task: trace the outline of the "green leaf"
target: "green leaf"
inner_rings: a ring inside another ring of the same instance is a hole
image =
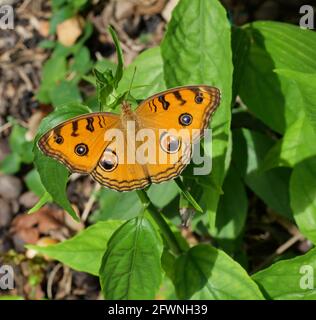
[[[113,85],[114,78],[111,70],[109,69],[108,69],[104,72],[100,72],[99,70],[95,69],[93,69],[96,80],[96,83],[97,99],[101,107],[101,110],[105,111],[106,109],[110,109],[109,106],[116,100],[113,94],[115,89]]]
[[[32,150],[33,146],[33,141],[25,141],[22,146],[20,153],[21,162],[24,163],[29,164],[33,163],[34,157]]]
[[[127,220],[131,219],[135,217],[139,214],[142,209],[142,206],[138,198],[136,191],[129,192],[125,193],[118,192],[104,188],[100,192],[98,196],[99,202],[99,209],[92,214],[89,221],[95,222],[96,221],[113,219],[112,220],[118,219],[121,220]]]
[[[135,68],[136,66],[136,71],[131,92],[132,96],[138,99],[145,99],[154,94],[166,89],[165,83],[163,75],[163,63],[159,47],[158,47],[148,49],[140,54],[125,70],[121,81],[118,86],[117,92],[122,93],[128,90],[131,84],[131,83]]]
[[[15,152],[16,153],[20,153],[21,148],[23,144],[25,141],[26,128],[19,126],[21,125],[15,124],[12,129],[9,139],[9,144],[11,151]]]
[[[79,38],[78,42],[74,45],[72,49],[73,49],[73,53],[76,54],[77,51],[80,50],[80,49],[89,38],[92,34],[94,29],[92,23],[86,20],[83,32],[83,35]]]
[[[39,252],[59,261],[67,265],[76,270],[86,272],[97,276],[101,263],[102,257],[106,249],[107,243],[115,230],[123,223],[120,221],[107,221],[105,222],[99,222],[78,233],[74,237],[57,244],[44,247],[33,245],[29,245],[26,247],[34,249]]]
[[[79,10],[87,4],[89,0],[73,0],[69,2],[71,3],[71,4],[75,9]]]
[[[57,25],[66,20],[70,18],[75,15],[75,10],[73,7],[69,6],[65,6],[56,11],[55,11],[50,22],[50,34],[54,34],[56,31]]]
[[[41,181],[40,176],[37,170],[33,169],[26,174],[25,179],[24,179],[28,189],[30,190],[38,196],[42,196],[45,192],[45,188],[43,186]]]
[[[287,168],[277,168],[263,172],[259,169],[262,164],[263,159],[271,147],[273,143],[272,139],[260,133],[250,130],[245,129],[241,130],[233,130],[233,150],[232,163],[243,178],[248,187],[254,191],[266,204],[276,212],[285,216],[290,219],[292,219],[292,212],[289,203],[289,188],[290,170]]]
[[[248,207],[248,202],[246,190],[240,176],[235,168],[231,167],[226,175],[223,187],[224,193],[220,199],[216,220],[216,231],[213,235],[224,249],[227,252],[232,252],[237,247],[236,238],[241,236],[245,225]]]
[[[316,300],[316,289],[314,285],[316,282],[315,272],[316,268],[316,249],[314,248],[304,255],[291,259],[277,262],[270,267],[255,274],[252,277],[257,283],[268,299],[281,300]]]
[[[289,204],[289,190],[290,170],[281,168],[277,169],[273,169],[263,174],[259,171],[253,172],[248,175],[245,179],[245,181],[248,187],[253,190],[254,193],[266,203],[266,205],[272,209],[277,213],[283,215],[289,219],[293,219],[292,211]]]
[[[67,3],[68,0],[53,0],[51,1],[52,5],[53,12],[55,12]]]
[[[266,156],[262,165],[261,170],[265,170],[270,169],[274,167],[281,166],[285,166],[292,167],[296,164],[309,157],[316,154],[316,147],[314,141],[316,141],[316,134],[313,129],[305,115],[301,114],[295,122],[287,128],[283,138],[275,143],[275,144],[269,151]]]
[[[116,97],[116,91],[118,84],[122,77],[123,73],[123,55],[118,38],[113,28],[109,26],[109,31],[111,35],[115,45],[118,58],[118,64],[115,71],[115,75],[113,77],[113,68],[108,68],[101,72],[101,71],[96,68],[94,69],[94,73],[96,80],[97,96],[101,111],[105,111],[113,109],[118,105],[119,105],[124,96]]]
[[[278,69],[280,70],[275,70],[275,72],[292,80],[295,82],[299,89],[302,97],[303,110],[311,124],[315,133],[316,133],[316,73],[311,74],[307,73],[298,72],[290,70],[282,70]]]
[[[93,63],[90,56],[90,53],[87,47],[83,47],[78,50],[74,56],[74,60],[72,66],[71,64],[70,70],[71,70],[75,71],[78,75],[79,79],[78,80],[85,74],[90,71],[91,67],[92,67]]]
[[[50,100],[55,109],[56,108],[57,108],[64,105],[72,103],[80,103],[82,100],[79,89],[76,84],[73,83],[65,80],[61,80],[60,83],[52,87],[49,91]]]
[[[236,97],[238,94],[241,83],[243,77],[245,65],[250,46],[250,40],[245,31],[241,28],[237,27],[232,27],[232,41],[233,63],[234,67],[233,76],[233,88],[232,103],[236,102]]]
[[[162,279],[161,270],[162,241],[152,224],[145,217],[138,217],[127,222],[118,229],[113,235],[108,244],[107,250],[103,257],[102,264],[99,272],[102,291],[105,298],[110,300],[133,299],[154,299]]]
[[[12,154],[7,155],[2,161],[0,165],[0,171],[6,174],[13,174],[17,173],[20,169],[21,165],[21,159],[19,154],[15,153],[10,153]]]
[[[59,56],[52,57],[46,61],[43,67],[42,74],[42,80],[41,85],[37,93],[37,97],[41,103],[50,103],[50,99],[49,92],[57,83],[59,81],[65,78],[66,73],[67,69],[66,58],[65,56],[61,56],[57,55]]]
[[[99,207],[90,217],[90,221],[95,222],[95,221],[113,219],[128,220],[134,218],[142,211],[143,207],[137,195],[136,191],[122,193],[103,188],[98,195]],[[156,207],[161,208],[165,207],[168,204],[178,195],[179,191],[174,181],[170,181],[162,184],[153,184],[148,191],[148,195],[151,201]]]
[[[109,31],[114,42],[118,59],[118,62],[116,70],[114,77],[113,87],[116,89],[118,87],[118,83],[119,83],[123,75],[123,69],[124,65],[122,48],[121,47],[119,42],[118,37],[114,29],[110,26],[109,29]]]
[[[253,299],[263,299],[262,294],[256,285],[247,274],[245,270],[236,262],[223,252],[212,247],[206,244],[200,244],[190,249],[175,260],[173,277],[172,279],[179,299],[185,299],[222,300],[231,300],[236,299],[240,300]]]
[[[296,116],[296,120],[288,127],[283,138],[276,143],[271,149],[265,158],[264,162],[261,169],[266,170],[278,166],[287,166],[292,167],[297,163],[307,158],[316,154],[316,148],[313,142],[316,138],[316,127],[313,129],[314,110],[315,103],[312,96],[316,94],[314,90],[316,87],[313,81],[316,79],[314,74],[306,74],[289,70],[278,69],[274,71],[283,78],[285,77],[295,83],[299,92],[297,100],[291,103],[295,104],[300,107]]]
[[[55,160],[43,155],[41,151],[36,148],[34,152],[35,154],[35,166],[39,173],[41,178],[41,181],[46,190],[51,196],[56,203],[63,208],[71,215],[74,220],[79,221],[79,218],[74,210],[71,205],[67,197],[66,191],[66,187],[68,179],[68,171],[65,166],[61,164]]]
[[[31,214],[37,211],[47,203],[52,201],[52,198],[50,194],[46,191],[45,192],[41,197],[37,203],[30,209],[29,208],[28,214]]]
[[[47,39],[40,41],[38,45],[38,47],[45,49],[52,49],[56,46],[56,42],[52,40],[45,40]]]
[[[303,30],[297,26],[278,22],[262,21],[258,21],[245,26],[244,29],[250,39],[251,45],[248,55],[245,59],[244,66],[243,75],[240,87],[239,93],[243,101],[252,112],[260,119],[271,128],[277,132],[284,133],[287,127],[297,119],[297,115],[301,106],[297,103],[300,99],[300,93],[294,81],[284,77],[280,77],[273,71],[276,69],[287,69],[307,73],[316,73],[316,61],[315,57],[316,45],[316,34],[309,30]]]
[[[22,163],[30,164],[33,160],[32,145],[34,144],[30,141],[27,141],[25,136],[27,131],[27,129],[17,124],[14,124],[13,128],[9,137],[9,145],[12,153],[5,157],[5,158],[1,163],[1,171],[8,174],[13,174],[19,171]]]
[[[170,280],[174,281],[175,277],[175,264],[177,257],[170,252],[167,247],[164,247],[163,253],[162,254],[161,261],[162,267],[166,274]],[[184,251],[187,251],[188,249],[189,248],[185,248]]]
[[[179,193],[179,190],[174,180],[170,180],[172,181],[165,182],[161,184],[152,184],[149,189],[147,193],[153,205],[157,207],[158,208],[162,208],[169,204]]]
[[[56,126],[62,122],[74,117],[79,116],[79,115],[91,112],[91,110],[86,106],[79,103],[71,103],[69,104],[61,107],[51,113],[41,121],[35,140],[36,144],[40,136],[41,136],[49,130]]]
[[[164,275],[160,289],[157,295],[156,296],[156,300],[177,300],[177,298],[175,292],[174,287],[170,279],[165,275]]]
[[[203,210],[198,203],[194,198],[187,188],[186,188],[184,184],[180,178],[176,178],[175,181],[182,193],[182,194],[190,204],[197,212],[202,213],[203,213]]]
[[[54,201],[55,202],[62,207],[76,220],[79,220],[69,201],[66,194],[66,188],[68,177],[68,171],[65,166],[53,159],[44,155],[36,145],[37,142],[42,135],[50,129],[63,121],[81,114],[87,113],[90,111],[88,107],[78,104],[70,104],[67,106],[61,107],[43,119],[39,127],[37,135],[35,139],[34,153],[35,157],[34,162],[35,162],[35,166],[41,178],[41,181],[46,190],[51,196]]]
[[[212,150],[213,156],[211,176],[217,188],[210,184],[210,188],[205,189],[201,201],[205,203],[210,219],[210,228],[213,229],[215,225],[215,215],[220,194],[219,189],[223,182],[225,174],[226,154],[228,149],[231,113],[232,75],[233,71],[231,47],[231,28],[226,16],[226,11],[217,0],[198,0],[194,1],[188,0],[182,0],[175,8],[164,39],[161,45],[162,55],[164,63],[164,73],[166,84],[168,88],[181,85],[198,84],[214,85],[220,89],[222,94],[222,101],[212,123],[213,133],[213,139]]]
[[[110,69],[114,75],[117,67],[117,64],[108,59],[101,59],[96,61],[94,67],[95,68],[101,72],[103,73],[108,69]]]
[[[90,108],[92,112],[99,112],[99,105],[96,95],[92,95],[88,97],[87,96],[83,103]]]
[[[295,220],[298,226],[300,231],[309,239],[316,245],[316,183],[315,185],[316,177],[316,157],[312,157],[300,163],[295,166],[291,177],[290,184],[290,192],[291,206],[293,210]]]

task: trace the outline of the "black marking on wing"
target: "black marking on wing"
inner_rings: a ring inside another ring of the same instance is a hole
[[[166,101],[164,96],[159,96],[158,99],[159,102],[161,103],[164,110],[168,110],[170,103]]]
[[[190,89],[195,95],[195,99],[194,99],[197,104],[201,104],[203,101],[203,92],[198,88],[190,88]]]
[[[61,127],[59,127],[61,126],[57,127],[53,129],[54,135],[59,136],[61,135]]]
[[[187,101],[183,99],[179,91],[176,91],[172,92],[172,93],[177,100],[180,101],[180,105],[184,105]]]
[[[89,117],[85,120],[87,120],[87,124],[86,129],[91,132],[95,131],[94,130],[94,126],[93,125],[94,119],[91,117]]]
[[[154,98],[152,101],[152,105],[154,106],[154,112],[157,112],[157,105],[156,107],[154,100],[155,102]]]
[[[76,137],[80,135],[78,133],[77,135],[78,127],[78,121],[73,121],[72,124],[72,131],[71,136]]]
[[[149,101],[148,104],[151,112],[153,112],[153,107],[152,109],[151,101]]]
[[[54,141],[58,144],[62,144],[64,141],[64,139],[61,134],[61,127],[56,127],[58,128],[53,129],[53,137]]]
[[[196,96],[200,95],[201,94],[201,90],[198,88],[189,88],[189,90],[191,90],[195,95]]]
[[[105,117],[101,116],[103,125],[104,125],[105,128],[106,126],[106,124]]]
[[[101,121],[101,117],[99,115],[98,117],[98,123],[100,128],[104,128],[104,127]]]

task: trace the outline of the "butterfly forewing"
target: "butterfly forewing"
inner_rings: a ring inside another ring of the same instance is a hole
[[[60,124],[42,136],[38,143],[39,148],[47,155],[53,157],[67,166],[72,172],[89,173],[94,169],[107,143],[104,138],[104,134],[109,128],[117,126],[120,118],[117,115],[109,113],[92,113],[73,118]]]
[[[187,86],[168,90],[143,101],[137,109],[136,113],[141,120],[143,127],[154,128],[174,129],[179,130],[184,129],[190,132],[191,141],[196,142],[203,134],[203,130],[208,127],[209,119],[217,108],[220,102],[220,92],[217,88],[209,86]]]

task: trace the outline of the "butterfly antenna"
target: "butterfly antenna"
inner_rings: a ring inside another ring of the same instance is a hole
[[[130,93],[132,88],[132,84],[133,84],[136,72],[136,67],[135,65],[132,78],[129,89],[127,93],[127,99],[130,95]]]

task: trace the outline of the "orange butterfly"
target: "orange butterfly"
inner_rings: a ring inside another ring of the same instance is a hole
[[[191,145],[200,139],[208,125],[210,118],[220,103],[220,90],[214,87],[201,85],[202,86],[187,86],[175,88],[159,93],[145,100],[133,111],[127,102],[123,102],[121,115],[105,112],[85,114],[66,121],[60,124],[46,133],[39,139],[38,144],[43,153],[56,159],[66,165],[70,171],[90,175],[103,186],[120,191],[127,191],[144,188],[152,183],[158,183],[172,179],[180,175],[191,157]],[[143,129],[148,136],[146,140],[143,133],[143,142],[136,138],[141,134]],[[177,133],[185,128],[187,135]],[[114,137],[109,134],[119,132],[118,136]],[[131,157],[135,161],[129,161]],[[145,158],[150,161],[143,161]]]

